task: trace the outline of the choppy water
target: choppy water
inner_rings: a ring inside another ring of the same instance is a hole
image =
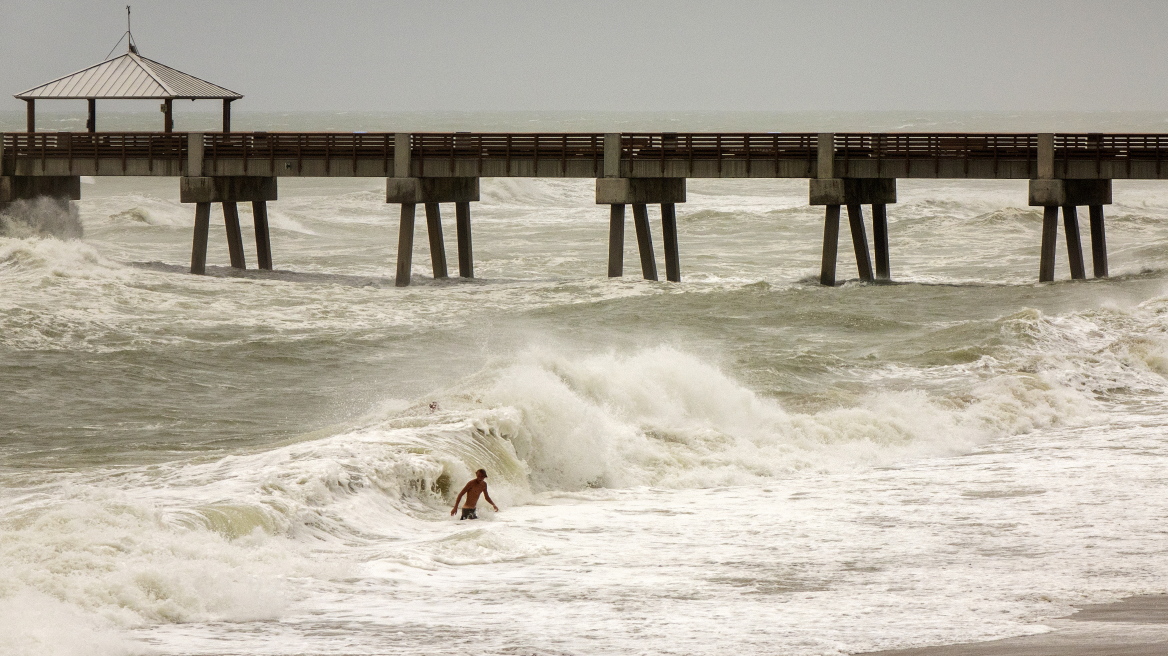
[[[806,181],[690,181],[688,203],[678,209],[683,285],[606,279],[607,211],[592,204],[592,181],[483,180],[483,201],[473,206],[477,281],[432,281],[421,221],[412,288],[392,286],[396,222],[379,181],[283,181],[271,214],[276,273],[230,271],[220,214],[213,214],[209,277],[186,276],[193,210],[178,203],[175,180],[103,179],[86,184],[73,214],[47,204],[13,208],[0,225],[0,651],[15,654],[825,654],[1025,634],[1077,604],[1163,590],[1168,440],[1168,185],[1117,181],[1108,219],[1112,280],[1036,285],[1040,214],[1025,206],[1026,182],[902,181],[889,217],[895,285],[817,286],[822,211],[806,206]],[[448,517],[452,493],[482,465],[503,511],[470,525]],[[924,118],[957,129],[989,129],[1010,118],[943,115]],[[1150,129],[1165,117],[1118,116],[1111,125]],[[483,115],[487,127],[523,129],[515,117]],[[541,118],[564,129],[607,118]],[[856,276],[843,236],[841,279]],[[319,117],[291,117],[291,127],[319,126]],[[903,119],[881,115],[858,127],[887,125]],[[629,238],[626,271],[638,261]],[[1060,239],[1059,274],[1068,277]]]

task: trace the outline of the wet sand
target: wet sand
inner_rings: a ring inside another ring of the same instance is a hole
[[[1148,595],[1128,598],[1116,603],[1087,606],[1069,617],[1043,623],[1056,630],[1045,634],[978,643],[950,645],[866,653],[866,656],[1162,656],[1168,653],[1168,595]]]

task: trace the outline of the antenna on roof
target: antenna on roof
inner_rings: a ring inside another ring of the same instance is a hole
[[[131,26],[131,5],[126,5],[127,15],[127,30],[125,32],[107,55],[105,59],[108,59],[121,43],[123,39],[128,39],[128,51],[134,54],[138,54],[138,49],[132,35]]]
[[[127,32],[129,47],[129,52],[136,54],[138,54],[137,47],[132,35],[131,24],[131,5],[126,5],[127,15]]]

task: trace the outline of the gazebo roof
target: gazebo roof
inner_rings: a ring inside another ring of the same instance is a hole
[[[14,96],[21,100],[47,99],[241,99],[242,95],[141,56],[133,51],[18,94]]]

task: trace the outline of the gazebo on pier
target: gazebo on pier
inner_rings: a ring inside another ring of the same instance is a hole
[[[223,106],[222,132],[231,132],[231,103],[244,97],[237,93],[139,55],[135,45],[131,42],[128,53],[15,95],[27,103],[27,132],[36,132],[36,101],[47,99],[84,99],[88,101],[87,131],[96,132],[96,100],[152,99],[164,101],[160,110],[164,113],[164,132],[173,132],[173,100],[222,100]]]

